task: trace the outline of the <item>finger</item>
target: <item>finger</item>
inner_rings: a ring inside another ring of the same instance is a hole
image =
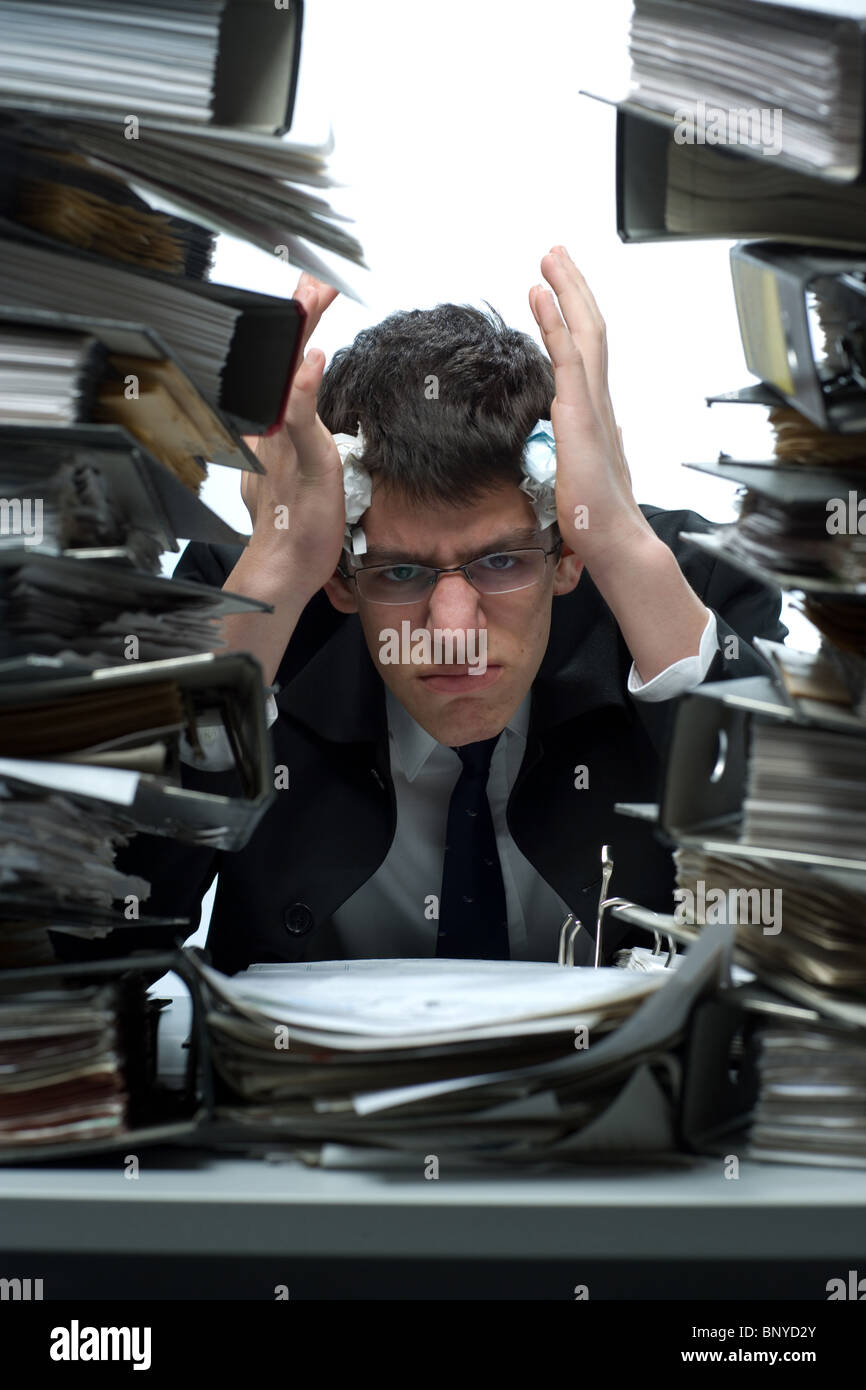
[[[300,279],[294,293],[294,297],[303,307],[305,316],[301,344],[301,350],[303,351],[319,323],[325,311],[338,295],[338,291],[332,287],[318,281],[313,277],[305,273]]]
[[[307,426],[314,420],[316,413],[318,392],[324,372],[325,356],[321,349],[310,349],[304,357],[293,378],[284,416],[284,423],[294,429],[301,429]]]
[[[563,319],[552,293],[545,286],[537,285],[531,295],[531,307],[541,332],[543,341],[554,369],[557,405],[575,408],[588,422],[596,418],[583,355]]]
[[[600,399],[603,390],[607,367],[606,327],[582,277],[572,263],[555,253],[550,253],[541,260],[542,272],[556,294],[567,326],[576,339],[589,367],[595,395]]]
[[[566,320],[587,363],[590,385],[597,412],[615,438],[617,428],[608,386],[608,354],[606,326],[593,296],[583,276],[563,247],[556,247],[542,262],[542,269],[547,271],[546,276],[556,290]]]
[[[544,276],[558,297],[564,317],[571,331],[586,332],[601,330],[603,324],[594,301],[584,291],[585,284],[574,266],[556,251],[551,251],[542,258],[541,267]]]
[[[336,462],[339,468],[339,458],[333,438],[317,414],[317,399],[325,364],[325,355],[319,350],[311,348],[295,376],[284,420],[286,432],[297,456],[298,471],[301,476],[319,476],[324,468]]]
[[[588,283],[580,270],[564,246],[558,245],[551,249],[551,254],[559,258],[576,283],[597,324],[602,327],[604,326],[604,319]]]

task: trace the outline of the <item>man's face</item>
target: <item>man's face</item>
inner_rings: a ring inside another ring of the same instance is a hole
[[[374,603],[359,593],[355,583],[333,578],[326,587],[332,602],[341,611],[358,611],[370,654],[384,682],[412,717],[439,742],[454,746],[485,739],[501,732],[527,693],[540,666],[548,641],[553,596],[571,591],[578,582],[582,565],[565,549],[549,557],[538,582],[531,587],[494,594],[480,593],[461,572],[441,576],[424,599],[399,605]],[[415,563],[446,569],[490,554],[526,547],[552,548],[551,532],[540,533],[529,499],[515,484],[508,483],[465,507],[412,507],[396,495],[374,490],[373,500],[362,521],[368,548],[361,565]],[[395,568],[395,579],[406,572]]]

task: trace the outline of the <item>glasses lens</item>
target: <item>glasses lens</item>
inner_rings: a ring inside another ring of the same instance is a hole
[[[432,571],[428,567],[410,564],[396,564],[392,566],[361,568],[355,572],[359,591],[364,598],[371,602],[396,605],[413,603],[425,597],[429,590]]]
[[[505,552],[484,557],[472,563],[468,568],[472,581],[479,591],[486,594],[504,593],[528,587],[540,581],[545,567],[545,554],[540,548]]]

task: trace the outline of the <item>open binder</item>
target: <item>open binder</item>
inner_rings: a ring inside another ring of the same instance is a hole
[[[677,144],[673,119],[625,100],[617,104],[616,139],[616,224],[619,237],[625,243],[704,238],[755,238],[861,249],[866,245],[866,189],[860,184],[832,183],[800,170],[780,167],[777,159],[760,161],[738,146]]]
[[[153,15],[126,0],[107,6],[100,0],[84,0],[54,16],[46,29],[46,6],[39,0],[21,0],[3,20],[11,45],[7,61],[0,64],[0,105],[46,112],[56,119],[83,114],[115,125],[131,109],[153,124],[176,121],[256,128],[280,135],[291,125],[297,87],[303,19],[303,0],[275,5],[272,0],[222,0],[197,13],[198,24],[190,25],[189,16],[163,8]]]
[[[10,307],[89,317],[98,301],[101,319],[119,318],[132,326],[145,318],[194,381],[207,401],[221,412],[239,433],[274,433],[282,421],[302,339],[303,309],[296,301],[216,283],[129,268],[82,250],[58,249],[53,242],[15,224],[14,235],[3,238],[0,262],[0,299]]]
[[[97,551],[106,558],[129,559],[124,547],[136,532],[149,542],[139,568],[158,569],[160,551],[179,551],[179,538],[206,541],[216,544],[245,544],[247,538],[234,530],[121,427],[107,424],[56,426],[0,425],[0,447],[3,451],[4,494],[10,505],[15,497],[44,499],[43,536],[28,538],[28,546],[53,553],[84,552],[94,559]],[[94,524],[92,511],[86,521],[80,521],[75,508],[82,493],[101,498],[106,504],[101,522]],[[16,549],[23,543],[21,533],[7,530],[0,543]]]
[[[206,400],[158,333],[147,325],[87,314],[68,314],[42,309],[16,307],[5,303],[0,306],[0,340],[6,328],[13,343],[16,329],[55,332],[72,340],[89,339],[97,346],[90,377],[81,384],[83,413],[73,423],[112,423],[126,431],[132,440],[159,456],[157,447],[134,432],[136,412],[151,373],[154,387],[165,386],[171,394],[165,404],[172,404],[172,396],[182,412],[166,419],[183,451],[196,459],[260,473],[265,471],[240,433]],[[93,416],[99,403],[100,387],[112,378],[125,385],[130,373],[136,376],[136,394],[130,398],[125,415],[112,420]],[[30,422],[23,420],[12,421],[23,428],[29,423],[43,423],[36,419]],[[22,394],[26,395],[27,380],[22,371]]]
[[[0,772],[12,785],[60,791],[85,807],[111,809],[127,828],[172,837],[188,843],[223,849],[243,848],[274,796],[272,759],[258,663],[247,653],[203,655],[99,669],[90,673],[25,682],[13,681],[0,686]],[[195,754],[201,725],[225,730],[234,759],[233,772],[206,775],[199,788],[195,769],[182,761],[182,739]],[[158,773],[137,770],[134,749],[146,753],[156,746],[164,768]]]
[[[113,1011],[117,1037],[117,1069],[125,1094],[125,1113],[122,1121],[108,1137],[86,1139],[14,1143],[14,1134],[0,1132],[0,1165],[71,1159],[193,1140],[208,1097],[201,1083],[208,1070],[202,1067],[203,1039],[200,1029],[201,1010],[196,1001],[198,978],[185,951],[156,953],[147,952],[122,960],[46,965],[37,968],[0,971],[0,1050],[4,1044],[3,1025],[7,1008],[54,990],[103,992],[103,1003]],[[148,981],[170,970],[181,976],[193,1000],[192,1025],[182,1086],[175,1091],[166,1087],[157,1076],[158,1011],[147,1006]],[[57,1033],[62,1034],[62,996],[58,996]],[[63,1104],[63,1091],[59,1089],[59,1099],[53,1102],[54,1121]],[[75,1073],[66,1064],[66,1086],[74,1085]],[[0,1114],[3,1108],[3,1083],[0,1079]],[[41,1090],[37,1085],[32,1094],[38,1099]]]
[[[166,1143],[258,1155],[288,1151],[313,1162],[326,1160],[326,1150],[335,1142],[408,1155],[427,1152],[435,1134],[437,1151],[460,1165],[558,1166],[600,1161],[668,1161],[704,1150],[741,1125],[747,1109],[748,1076],[733,1082],[711,1102],[706,1067],[721,1068],[726,1044],[743,1021],[732,989],[714,998],[728,949],[725,931],[707,931],[661,988],[654,988],[632,1016],[585,1052],[570,1046],[544,1060],[521,1064],[520,1056],[489,1077],[450,1081],[431,1113],[426,1087],[400,1094],[396,1108],[371,1095],[348,1105],[312,1104],[315,1095],[338,1096],[354,1089],[345,1062],[321,1049],[311,1066],[298,1057],[296,1071],[311,1103],[263,1106],[244,1097],[227,1080],[214,1029],[214,1011],[224,1006],[233,982],[211,971],[202,952],[187,948],[173,955],[145,953],[125,959],[0,973],[0,1026],[3,1000],[26,989],[44,989],[60,979],[69,986],[121,979],[137,982],[140,1015],[141,980],[171,969],[180,974],[191,995],[192,1017],[186,1085],[169,1119],[150,1073],[130,1113],[131,1122],[123,1134],[76,1144],[0,1147],[0,1163],[49,1161]],[[274,1055],[273,1028],[262,1013],[262,1048]],[[461,1124],[449,1123],[443,1108],[458,1102]],[[417,1056],[435,1058],[432,1042]],[[369,1062],[355,1055],[369,1077]],[[292,1061],[291,1041],[285,1065]]]

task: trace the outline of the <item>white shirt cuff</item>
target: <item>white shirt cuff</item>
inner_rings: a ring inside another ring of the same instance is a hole
[[[200,770],[216,772],[228,771],[234,768],[235,760],[223,725],[197,725],[197,733],[202,756],[196,757],[186,736],[181,736],[179,753],[181,761]],[[265,703],[265,716],[267,727],[271,727],[279,715],[274,696],[268,693]]]
[[[635,698],[649,702],[663,701],[680,695],[697,687],[704,680],[714,657],[719,648],[716,615],[707,609],[707,621],[701,637],[698,654],[680,659],[644,684],[633,662],[628,676],[627,689]]]

